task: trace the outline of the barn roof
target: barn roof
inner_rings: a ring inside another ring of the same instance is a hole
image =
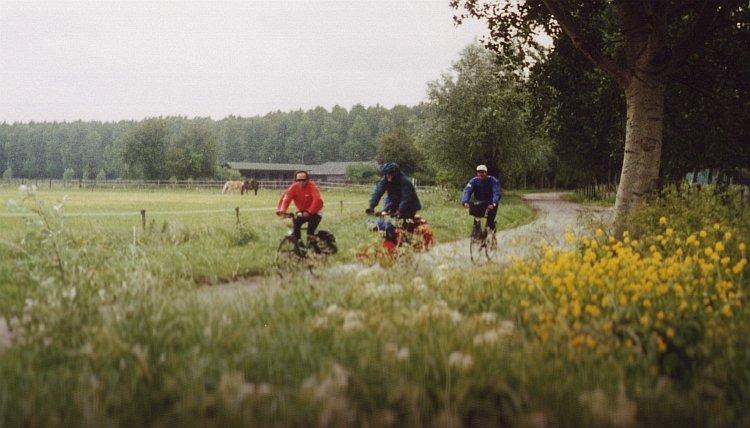
[[[364,162],[328,162],[318,165],[314,165],[309,167],[309,173],[312,175],[344,175],[348,166],[354,164],[359,164]]]
[[[289,164],[267,163],[234,162],[226,162],[221,166],[239,170],[250,170],[273,171],[289,171],[306,170],[308,167],[302,164]]]

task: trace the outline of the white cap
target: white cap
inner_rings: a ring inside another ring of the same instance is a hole
[[[487,167],[484,165],[479,165],[478,167],[477,165],[476,171],[482,171],[487,172]]]

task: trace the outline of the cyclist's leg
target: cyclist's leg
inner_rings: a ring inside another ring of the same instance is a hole
[[[486,225],[490,230],[495,231],[496,226],[495,221],[495,220],[497,213],[497,205],[494,209],[487,211],[487,216]]]
[[[298,242],[301,238],[301,228],[303,224],[304,224],[306,220],[302,217],[300,216],[295,216],[293,219],[293,230],[292,234],[296,239]]]
[[[318,214],[311,214],[305,219],[308,223],[307,234],[309,236],[314,236],[316,230],[322,219],[322,216]]]

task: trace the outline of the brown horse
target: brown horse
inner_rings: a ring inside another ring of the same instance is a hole
[[[245,193],[247,190],[248,194],[250,190],[254,190],[255,195],[257,195],[259,184],[255,179],[250,179],[252,180],[245,180],[243,184],[241,190],[241,195]]]
[[[254,190],[256,195],[258,190],[259,184],[254,178],[250,180],[242,181],[227,181],[223,187],[222,194],[226,194],[227,190],[239,190],[241,195],[244,195],[245,191]]]

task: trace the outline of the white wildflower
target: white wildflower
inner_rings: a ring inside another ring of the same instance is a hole
[[[481,345],[485,343],[490,344],[494,344],[498,340],[499,336],[496,330],[491,330],[482,334],[475,336],[473,340],[474,345],[477,346]]]
[[[22,193],[28,193],[29,190],[27,186],[26,185],[22,185],[17,189]]]
[[[449,365],[456,368],[461,371],[465,371],[470,369],[474,364],[472,355],[464,354],[459,351],[454,351],[449,357]]]
[[[497,318],[497,314],[490,312],[485,312],[480,315],[481,320],[488,324],[491,324],[495,322]]]
[[[463,316],[461,314],[458,310],[455,310],[451,312],[451,318],[454,323],[458,323],[462,321]]]
[[[362,329],[364,326],[362,322],[359,318],[359,315],[355,312],[351,311],[346,314],[344,321],[343,328],[344,332],[350,332]]]
[[[267,396],[271,394],[272,393],[272,389],[270,384],[266,383],[262,383],[257,386],[257,394],[263,396]]]
[[[515,329],[514,323],[509,320],[505,320],[501,322],[501,326],[498,328],[497,332],[501,335],[509,335],[513,333]]]
[[[401,361],[405,361],[409,358],[410,352],[408,348],[404,347],[400,349],[396,355],[396,358]]]
[[[327,311],[328,314],[332,314],[338,311],[339,307],[335,304],[332,304],[328,306]]]

